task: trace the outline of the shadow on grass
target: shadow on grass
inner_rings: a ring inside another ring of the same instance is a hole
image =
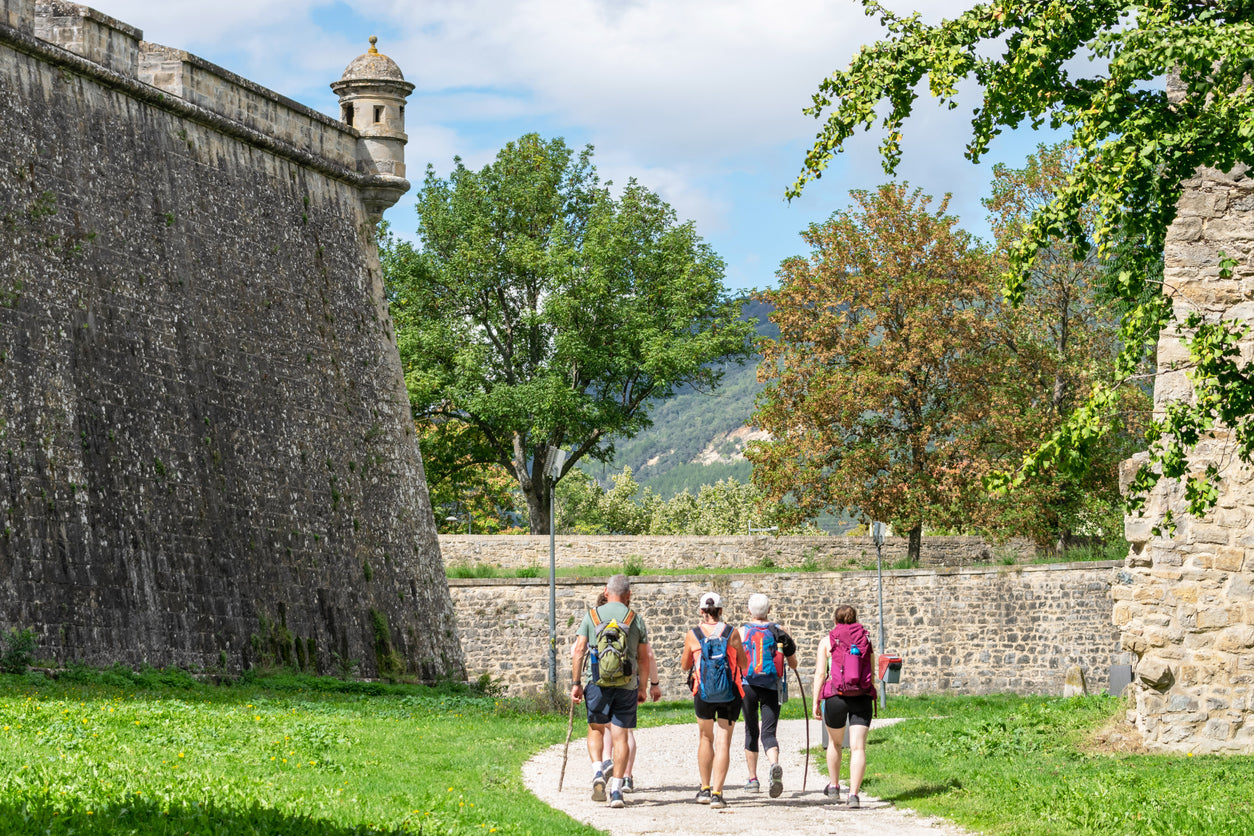
[[[137,800],[99,806],[85,805],[65,809],[46,804],[10,802],[0,804],[0,832],[7,834],[71,834],[78,836],[143,833],[147,836],[171,836],[187,834],[263,834],[279,836],[398,836],[421,831],[391,827],[379,828],[365,825],[345,826],[299,814],[287,813],[255,805],[245,808],[232,808],[215,805],[183,804],[166,807],[150,801]]]
[[[881,796],[885,801],[896,802],[902,802],[944,794],[950,791],[961,787],[961,782],[956,779],[949,779],[948,781],[940,782],[923,783],[901,792]]]

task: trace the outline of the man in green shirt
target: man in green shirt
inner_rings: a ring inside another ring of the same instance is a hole
[[[642,618],[630,608],[631,592],[628,577],[620,574],[610,578],[605,589],[607,602],[586,614],[580,624],[573,649],[571,698],[574,703],[587,699],[589,733],[587,743],[594,774],[592,799],[598,801],[606,800],[606,782],[608,777],[610,807],[625,807],[622,791],[628,753],[628,730],[636,727],[637,705],[649,697],[646,687],[651,686],[653,702],[659,700],[662,692],[649,662],[647,629]],[[623,646],[625,666],[613,685],[598,684],[598,662],[594,661],[592,677],[586,688],[581,682],[586,652],[601,645],[604,654],[607,630],[624,630],[626,639]],[[601,761],[603,737],[608,727],[612,736],[613,763]],[[612,778],[604,773],[612,766]]]

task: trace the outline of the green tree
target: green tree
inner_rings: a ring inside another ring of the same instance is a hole
[[[686,490],[665,501],[649,488],[639,486],[630,467],[611,477],[611,486],[607,491],[579,469],[571,472],[558,487],[558,531],[584,534],[612,534],[690,536],[745,535],[749,525],[764,527],[779,525],[782,533],[819,533],[808,521],[780,520],[770,505],[759,511],[761,497],[755,486],[728,479],[701,486],[696,496]]]
[[[887,185],[875,193],[851,192],[857,208],[835,213],[825,224],[814,224],[802,235],[812,254],[785,260],[779,272],[779,288],[760,295],[775,308],[770,318],[781,330],[778,340],[766,340],[758,376],[767,382],[752,423],[771,433],[772,440],[751,445],[747,454],[754,464],[753,480],[767,503],[789,509],[793,518],[810,518],[825,510],[856,508],[869,519],[883,520],[909,534],[909,559],[918,562],[923,525],[967,525],[979,500],[991,394],[1003,364],[997,359],[993,315],[998,302],[990,284],[991,258],[945,211],[947,199],[932,211],[929,198],[899,185]]]
[[[739,320],[739,306],[729,299],[722,284],[723,262],[659,196],[631,180],[616,198],[597,178],[590,146],[576,156],[560,139],[545,141],[533,133],[508,144],[487,167],[474,172],[458,161],[447,180],[430,168],[417,198],[419,246],[386,241],[383,265],[414,417],[441,427],[459,425],[463,464],[497,464],[517,482],[526,502],[532,533],[548,533],[551,478],[545,465],[554,449],[570,450],[560,478],[583,458],[612,460],[615,438],[628,438],[649,424],[650,405],[686,385],[710,388],[720,381],[719,361],[747,359],[752,349],[752,325]]]
[[[467,431],[467,425],[460,422],[444,422],[438,425],[415,422],[423,457],[427,484],[438,532],[443,533],[465,533],[494,534],[514,530],[526,516],[516,482],[497,467],[468,461],[465,444],[459,434]]]
[[[1119,348],[1118,309],[1106,290],[1107,271],[1091,250],[1078,258],[1074,248],[1058,242],[1041,252],[1029,271],[1021,305],[1000,310],[999,338],[1016,373],[1004,376],[997,398],[1000,407],[991,413],[993,454],[996,466],[1012,469],[1071,417],[1095,382],[1112,383]],[[1112,414],[1113,430],[1088,440],[1071,468],[1041,474],[1010,497],[990,502],[990,510],[1004,516],[988,520],[987,527],[1034,537],[1039,546],[1064,547],[1074,534],[1122,538],[1122,524],[1111,525],[1122,504],[1118,481],[1119,463],[1138,449],[1137,438],[1149,417],[1150,399],[1142,387],[1118,387],[1122,407]],[[1067,181],[1077,160],[1073,149],[1061,144],[1039,147],[1022,168],[995,165],[990,197],[985,200],[999,256],[1006,259],[1032,217]],[[1092,212],[1082,215],[1085,226],[1091,228]]]
[[[1001,0],[977,5],[952,20],[926,26],[917,14],[900,18],[874,0],[861,3],[887,29],[888,37],[861,50],[848,67],[822,81],[807,112],[824,123],[789,194],[797,195],[857,133],[879,126],[885,134],[881,149],[885,170],[891,174],[900,158],[901,127],[913,109],[925,75],[929,93],[950,109],[957,106],[959,83],[973,79],[982,94],[966,156],[978,161],[998,132],[1026,123],[1065,131],[1078,156],[1070,178],[1032,216],[1010,253],[1005,284],[1007,299],[1018,305],[1040,254],[1064,240],[1082,257],[1093,248],[1102,260],[1117,252],[1121,260],[1112,289],[1127,303],[1121,319],[1122,350],[1116,369],[1119,384],[1136,376],[1146,345],[1173,316],[1167,296],[1147,293],[1185,182],[1200,166],[1227,170],[1254,159],[1254,87],[1248,84],[1254,35],[1254,4],[1241,0],[1074,3],[1069,0]],[[1235,348],[1244,326],[1218,318],[1185,321],[1196,398],[1174,404],[1146,431],[1152,453],[1131,486],[1141,501],[1161,477],[1184,478],[1189,512],[1203,514],[1215,503],[1216,467],[1201,475],[1189,475],[1188,451],[1218,423],[1233,428],[1240,460],[1254,461],[1254,374]],[[1016,477],[999,484],[1019,484],[1051,466],[1064,470],[1084,461],[1084,447],[1109,426],[1108,416],[1119,408],[1118,384],[1094,384],[1086,400],[1042,446],[1026,458]],[[1169,98],[1160,80],[1177,72],[1185,95]],[[1236,263],[1222,256],[1220,268],[1230,272]]]

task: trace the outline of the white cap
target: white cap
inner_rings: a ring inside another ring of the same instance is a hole
[[[722,605],[721,598],[718,593],[712,591],[701,594],[699,608],[701,609],[720,608]]]

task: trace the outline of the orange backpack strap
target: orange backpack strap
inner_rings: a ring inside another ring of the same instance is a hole
[[[591,621],[594,627],[595,628],[599,627],[601,623],[596,608],[590,608],[589,613]]]

